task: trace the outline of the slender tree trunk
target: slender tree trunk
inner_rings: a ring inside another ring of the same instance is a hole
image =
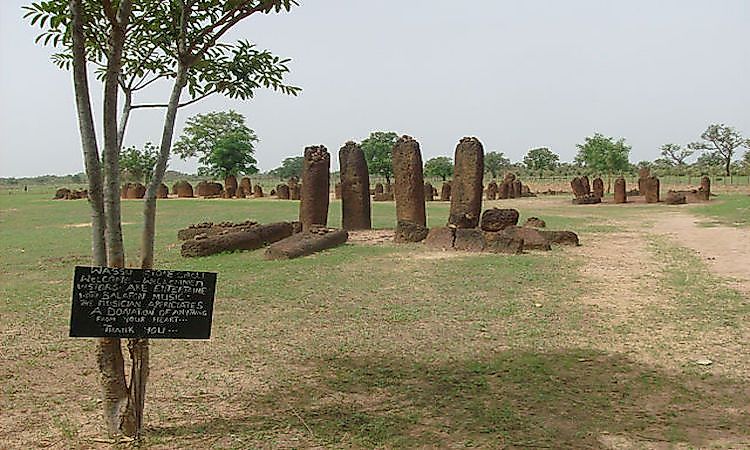
[[[154,259],[154,248],[156,217],[156,192],[163,180],[171,150],[177,111],[181,95],[186,83],[186,75],[187,67],[180,63],[177,72],[169,102],[166,111],[160,148],[160,153],[150,182],[147,189],[143,215],[144,224],[141,247],[141,268],[152,268]]]
[[[72,32],[73,70],[74,86],[80,131],[87,175],[89,184],[89,201],[92,208],[92,247],[93,265],[100,266],[107,266],[107,254],[105,240],[106,226],[101,167],[98,151],[88,85],[81,5],[81,0],[71,0],[69,5],[72,17]],[[123,363],[119,339],[99,339],[97,343],[96,356],[99,367],[103,401],[103,417],[109,433],[119,433],[121,412],[127,399],[127,390],[124,376]]]
[[[125,101],[122,110],[117,134],[119,151],[123,150],[122,149],[124,138],[125,133],[129,119],[130,112],[132,111],[132,92],[126,89],[124,92]]]
[[[73,67],[73,77],[79,127],[86,172],[88,180],[89,203],[92,209],[92,253],[93,265],[106,267],[105,225],[101,167],[88,85],[81,7],[81,0],[71,0],[70,7],[72,13]]]
[[[124,267],[125,259],[121,223],[121,211],[119,177],[120,173],[119,164],[118,117],[117,105],[118,101],[118,79],[121,68],[121,60],[125,36],[125,28],[127,24],[117,23],[112,23],[108,52],[108,59],[104,85],[103,106],[104,164],[104,182],[105,214],[107,222],[107,241],[108,263],[109,267]]]
[[[731,152],[727,158],[726,157],[725,170],[725,174],[726,176],[730,176],[731,174]]]

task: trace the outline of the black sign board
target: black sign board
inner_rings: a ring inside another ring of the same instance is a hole
[[[209,339],[210,333],[217,273],[201,272],[76,266],[74,278],[70,330],[70,337],[166,338],[185,339]]]

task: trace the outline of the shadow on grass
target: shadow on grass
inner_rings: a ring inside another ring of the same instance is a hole
[[[476,446],[484,448],[601,448],[607,436],[618,436],[636,446],[682,442],[701,447],[714,440],[749,440],[750,420],[746,407],[750,399],[749,387],[737,381],[696,371],[680,375],[652,369],[621,356],[585,350],[572,350],[555,353],[509,351],[478,359],[428,365],[405,359],[333,357],[319,362],[315,379],[293,384],[259,398],[240,392],[228,402],[236,405],[237,415],[231,418],[194,417],[189,424],[147,429],[148,440],[178,446],[208,441],[232,448],[227,436],[253,446],[274,446],[291,438],[295,446],[358,447],[433,447]]]

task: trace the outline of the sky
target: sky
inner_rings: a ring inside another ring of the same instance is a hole
[[[233,109],[243,114],[260,139],[255,151],[260,171],[276,168],[285,157],[301,155],[305,146],[323,144],[331,153],[333,170],[337,169],[337,150],[348,140],[361,141],[373,131],[393,131],[415,137],[420,143],[424,159],[452,154],[462,136],[477,136],[487,151],[499,151],[518,162],[531,147],[548,146],[566,161],[574,159],[577,144],[596,132],[626,140],[632,146],[631,162],[657,159],[661,144],[694,142],[710,123],[725,123],[750,136],[750,0],[523,0],[476,0],[468,3],[449,0],[303,0],[289,13],[248,18],[227,39],[246,39],[292,60],[286,81],[303,89],[298,98],[261,90],[250,102],[215,96],[179,111],[176,136],[180,134],[185,120],[195,114]],[[33,43],[38,30],[24,22],[20,7],[31,0],[1,0],[0,5],[0,178],[82,172],[83,168],[70,73],[57,68],[48,60],[52,50]],[[163,110],[135,110],[125,140],[126,146],[160,141]],[[164,101],[170,92],[166,83],[139,98],[143,101]],[[198,162],[171,157],[170,169],[194,173]],[[94,100],[99,102],[101,86],[93,82]]]

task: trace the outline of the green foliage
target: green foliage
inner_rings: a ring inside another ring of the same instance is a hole
[[[698,150],[710,152],[721,157],[724,168],[725,175],[729,176],[731,173],[731,165],[736,151],[741,147],[750,148],[750,139],[746,139],[735,128],[721,124],[711,124],[700,136],[703,141],[690,143],[688,146],[691,150]]]
[[[154,167],[158,158],[159,152],[158,148],[150,142],[147,142],[142,149],[138,149],[135,145],[120,151],[119,161],[119,165],[121,169],[121,176],[125,179],[144,183],[148,183],[152,176]]]
[[[484,172],[491,174],[493,179],[499,177],[497,176],[510,167],[511,163],[509,159],[505,157],[503,152],[497,152],[493,151],[485,154],[484,157]]]
[[[253,174],[257,172],[256,161],[252,156],[254,152],[254,144],[259,141],[253,130],[245,126],[245,119],[243,115],[234,111],[230,111],[199,114],[188,119],[182,135],[173,147],[173,151],[183,159],[197,156],[202,166],[201,173],[224,177],[241,173]]]
[[[705,152],[699,156],[694,166],[701,174],[717,175],[723,172],[725,160],[719,152]]]
[[[379,175],[385,177],[388,182],[393,174],[392,161],[392,150],[398,138],[398,134],[394,132],[385,132],[379,131],[377,132],[372,132],[369,137],[362,141],[361,146],[364,153],[368,168],[369,173],[373,175]]]
[[[218,42],[218,38],[233,24],[252,14],[287,11],[298,3],[293,0],[250,0],[229,2],[218,0],[197,0],[188,5],[184,2],[166,2],[158,0],[134,1],[123,50],[120,88],[128,95],[140,90],[161,79],[175,78],[178,62],[187,66],[187,88],[190,98],[183,106],[217,93],[233,98],[242,99],[252,98],[257,88],[268,88],[296,96],[301,89],[284,83],[283,78],[289,71],[287,64],[291,60],[278,57],[266,50],[259,50],[251,42],[241,40],[234,43]],[[71,46],[69,1],[65,0],[48,0],[24,6],[25,16],[32,26],[39,26],[43,31],[35,40],[60,50],[52,56],[52,61],[60,68],[69,70],[73,61]],[[108,39],[111,23],[101,2],[94,0],[82,0],[87,60],[95,66],[97,79],[104,80],[106,73]],[[164,106],[165,105],[134,105],[134,108]]]
[[[524,164],[528,170],[541,172],[554,170],[559,165],[559,156],[546,147],[540,147],[529,150],[523,160]]]
[[[293,177],[301,178],[304,160],[304,156],[298,156],[294,157],[289,157],[284,159],[281,166],[273,170],[269,171],[269,175],[275,176],[282,180],[286,180]]]
[[[581,165],[590,173],[611,174],[626,172],[630,170],[629,158],[630,146],[626,144],[624,138],[615,141],[614,138],[605,136],[596,132],[593,136],[586,137],[584,143],[577,145],[578,151],[575,161]]]
[[[675,166],[685,166],[686,164],[685,160],[694,154],[694,150],[688,148],[684,148],[677,144],[669,143],[661,146],[661,154],[665,161],[664,164]]]
[[[449,177],[453,175],[454,167],[452,160],[448,157],[443,156],[432,158],[425,163],[424,168],[424,172],[427,176],[434,177],[440,177],[444,182]]]

